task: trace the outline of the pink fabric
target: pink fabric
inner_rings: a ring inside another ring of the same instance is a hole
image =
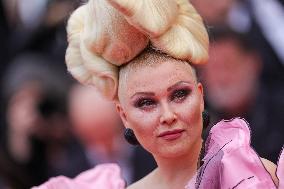
[[[230,121],[222,121],[217,124],[211,129],[209,137],[206,143],[206,154],[203,160],[203,164],[197,172],[194,178],[191,179],[186,187],[188,189],[276,189],[271,177],[264,167],[259,157],[256,153],[250,146],[250,130],[245,120],[237,118]],[[103,164],[97,166],[93,169],[82,173],[74,179],[70,179],[62,176],[54,178],[39,187],[35,187],[32,189],[125,189],[125,183],[121,177],[119,167],[114,164]],[[277,176],[279,179],[279,185],[278,189],[284,189],[284,150],[283,150],[279,159],[277,171]]]
[[[99,165],[92,169],[84,172],[77,176],[76,178],[72,179],[65,177],[61,176],[50,179],[49,181],[42,185],[38,187],[34,187],[31,189],[124,189],[125,187],[125,181],[121,178],[121,174],[120,169],[116,164],[101,164],[103,165]]]
[[[262,188],[269,189],[275,189],[276,187],[273,182],[270,175],[264,167],[259,157],[256,153],[250,146],[250,131],[246,122],[242,119],[237,118],[229,121],[222,121],[215,125],[211,130],[206,145],[206,155],[203,159],[204,163],[198,171],[196,177],[189,182],[187,188],[206,189],[226,189],[230,188],[241,189],[258,189]]]
[[[277,170],[277,176],[279,180],[279,187],[277,188],[282,189],[284,189],[284,149],[283,147],[282,152],[279,158]]]

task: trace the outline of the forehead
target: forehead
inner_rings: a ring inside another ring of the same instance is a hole
[[[136,92],[143,92],[147,91],[152,92],[164,90],[180,81],[186,81],[192,83],[196,83],[196,77],[194,72],[192,68],[189,64],[179,61],[173,60],[168,60],[156,64],[153,66],[142,66],[138,69],[132,70],[128,73],[127,81],[125,82],[127,94],[127,96],[131,96]]]

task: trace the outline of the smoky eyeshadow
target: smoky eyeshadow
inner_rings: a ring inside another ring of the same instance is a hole
[[[133,105],[134,103],[134,107],[138,108],[147,107],[151,106],[155,104],[155,100],[149,97],[137,97],[139,98],[135,99]]]
[[[181,101],[183,100],[190,94],[192,90],[188,87],[184,87],[177,89],[173,90],[172,94],[171,92],[170,100],[173,101]]]

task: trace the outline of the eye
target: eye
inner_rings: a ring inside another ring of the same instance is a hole
[[[171,97],[171,101],[180,102],[181,102],[186,99],[187,96],[189,95],[190,91],[189,89],[178,89],[180,90],[176,90],[172,93]]]
[[[140,98],[142,99],[138,99],[135,103],[135,105],[134,103],[135,107],[143,109],[149,109],[155,106],[156,105],[156,101],[152,99],[148,98]]]

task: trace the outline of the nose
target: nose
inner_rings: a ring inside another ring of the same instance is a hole
[[[170,125],[176,122],[177,121],[177,117],[175,113],[172,108],[171,108],[167,102],[166,103],[162,103],[162,113],[160,117],[160,123],[163,125],[168,124],[166,125]]]

